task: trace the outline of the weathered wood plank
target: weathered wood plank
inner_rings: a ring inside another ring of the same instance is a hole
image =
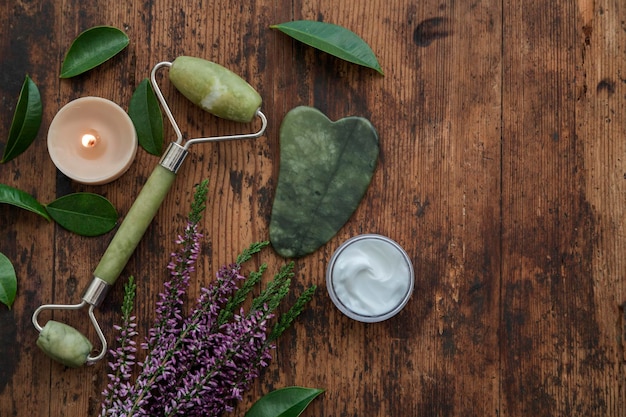
[[[584,187],[585,199],[591,213],[588,238],[579,244],[590,246],[591,263],[589,272],[593,278],[593,311],[589,312],[597,332],[596,337],[580,356],[581,372],[585,381],[590,380],[594,388],[589,401],[597,405],[598,414],[617,415],[626,409],[626,349],[624,343],[626,336],[624,309],[626,298],[625,222],[626,166],[624,161],[626,124],[625,112],[626,62],[626,8],[621,1],[580,2],[582,31],[578,36],[579,56],[578,92],[576,111],[578,138],[584,138],[584,165],[586,173]],[[592,12],[582,13],[587,2]]]
[[[52,297],[55,226],[40,217],[12,206],[1,204],[0,211],[0,250],[13,262],[18,280],[18,292],[15,303],[9,312],[3,304],[0,309],[0,415],[47,415],[50,404],[49,393],[51,362],[40,355],[34,343],[35,335],[32,331],[31,316],[34,306]],[[0,92],[1,102],[0,147],[3,152],[22,83],[27,73],[37,85],[42,97],[51,96],[58,90],[58,80],[54,71],[50,71],[49,62],[55,62],[58,37],[56,30],[56,10],[51,4],[36,4],[17,2],[10,7],[3,5],[0,19],[3,35],[0,40],[0,50],[2,54]],[[14,160],[0,166],[0,182],[19,188],[31,194],[41,202],[46,203],[55,199],[54,168],[46,152],[44,128],[30,148]],[[53,112],[44,108],[42,126],[49,123]],[[43,393],[38,401],[32,401],[32,393]]]
[[[614,249],[603,237],[606,222],[612,223],[623,216],[623,208],[607,199],[607,194],[596,189],[603,186],[623,187],[623,178],[616,182],[615,165],[609,166],[604,156],[596,153],[609,141],[621,141],[614,127],[592,110],[604,105],[606,111],[613,106],[595,71],[599,64],[608,77],[617,77],[615,68],[605,62],[624,63],[623,54],[602,39],[623,39],[623,30],[613,30],[623,19],[616,2],[581,2],[577,4],[565,2],[546,4],[504,4],[503,156],[503,279],[501,338],[503,411],[508,415],[619,415],[623,397],[623,368],[615,353],[615,323],[618,319],[618,299],[624,297],[623,288],[602,268],[604,256],[612,256]],[[623,260],[610,268],[622,266],[616,273],[623,278]],[[613,375],[615,384],[606,383]]]

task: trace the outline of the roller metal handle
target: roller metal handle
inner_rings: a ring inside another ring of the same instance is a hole
[[[94,308],[100,305],[110,288],[119,276],[173,184],[178,170],[187,154],[186,150],[178,144],[172,143],[146,182],[105,252],[94,272],[94,277],[84,293],[81,303],[72,305],[49,304],[40,306],[34,313],[32,317],[33,324],[40,333],[36,344],[48,355],[64,365],[74,367],[97,362],[105,356],[107,351],[107,341],[94,315]],[[89,307],[88,314],[102,345],[100,352],[97,356],[91,356],[92,345],[88,339],[77,330],[65,324],[50,320],[42,328],[37,319],[41,311],[54,309],[75,310],[85,307]]]

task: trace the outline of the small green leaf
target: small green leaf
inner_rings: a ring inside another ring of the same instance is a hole
[[[293,386],[279,389],[278,389],[267,394],[253,404],[244,417],[297,417],[303,412],[313,399],[325,391],[320,389]]]
[[[37,201],[33,196],[21,190],[4,184],[0,184],[0,203],[10,204],[30,211],[38,214],[48,220],[51,220],[44,206]]]
[[[83,73],[105,62],[123,50],[129,43],[129,39],[127,35],[119,29],[109,26],[97,26],[86,30],[79,35],[72,43],[66,55],[62,65],[60,78],[69,78]]]
[[[161,156],[163,145],[163,120],[160,108],[154,91],[147,77],[138,86],[130,100],[128,112],[137,132],[139,145],[149,153],[157,156]]]
[[[0,253],[0,301],[10,309],[14,301],[17,290],[17,280],[15,271],[13,266],[9,259],[4,254]]]
[[[20,94],[13,118],[9,133],[9,137],[0,163],[5,163],[23,153],[32,143],[36,137],[40,127],[42,119],[42,105],[39,91],[35,83],[26,75]]]
[[[324,22],[304,20],[299,20],[270,26],[270,28],[277,29],[297,40],[303,43],[347,61],[373,69],[384,75],[381,67],[374,53],[370,47],[366,42],[353,32],[341,26]]]
[[[107,199],[99,195],[90,193],[74,193],[59,198],[47,205],[46,208],[51,217],[61,226],[70,231],[83,236],[96,236],[106,233],[114,228],[118,219],[117,211]]]

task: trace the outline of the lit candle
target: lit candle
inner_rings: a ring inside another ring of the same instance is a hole
[[[47,140],[50,157],[58,169],[69,178],[84,184],[102,184],[110,182],[118,178],[127,171],[135,157],[137,146],[137,138],[134,126],[129,116],[121,107],[109,100],[97,97],[83,97],[70,102],[59,111],[51,122]]]

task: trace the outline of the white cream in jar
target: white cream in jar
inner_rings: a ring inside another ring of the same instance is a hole
[[[413,266],[405,251],[394,241],[384,236],[372,234],[367,234],[354,237],[340,246],[332,257],[328,267],[327,276],[327,287],[332,300],[343,313],[356,320],[367,322],[375,322],[387,319],[398,313],[404,306],[410,297],[413,289],[414,281]]]

